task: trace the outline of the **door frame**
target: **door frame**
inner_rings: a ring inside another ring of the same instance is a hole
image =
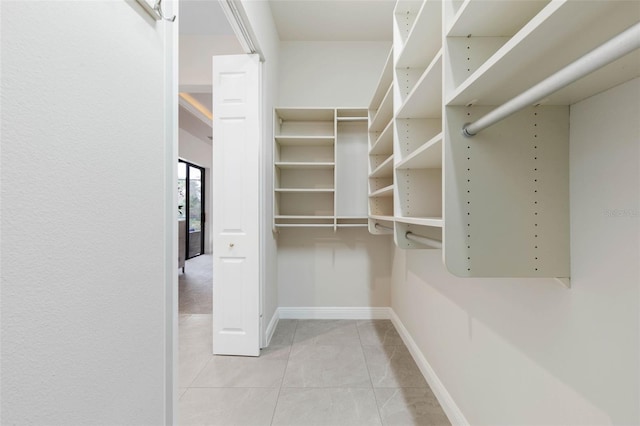
[[[200,255],[205,254],[205,236],[206,216],[205,212],[206,198],[206,190],[207,186],[206,182],[207,176],[205,167],[200,166],[196,164],[180,158],[178,158],[178,163],[183,163],[186,165],[185,206],[185,217],[186,221],[185,240],[185,261],[197,256],[189,256],[189,249],[190,243],[189,238],[190,192],[189,178],[190,174],[189,167],[193,167],[199,169],[201,173],[201,220]]]
[[[165,357],[165,417],[164,421],[165,425],[174,425],[178,423],[177,397],[178,375],[178,237],[177,191],[176,191],[179,137],[178,107],[179,65],[179,18],[174,22],[162,21],[156,25],[163,25],[164,44],[164,67],[165,71],[164,84],[164,96],[165,114],[164,118],[165,176],[165,189],[166,199],[164,210],[166,237],[165,242]],[[177,15],[179,7],[179,0],[169,0],[164,2],[165,13],[169,16]]]

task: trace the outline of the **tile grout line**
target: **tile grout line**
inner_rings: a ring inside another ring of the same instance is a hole
[[[275,416],[277,409],[284,381],[289,364],[291,353],[293,349],[293,345],[299,322],[299,320],[296,320],[296,324],[291,338],[290,345],[290,349],[287,357],[287,361],[285,367],[278,391],[270,423],[268,424],[273,425],[275,418]],[[276,328],[277,330],[277,325]]]
[[[380,421],[380,425],[384,425],[380,410],[379,405],[376,394],[372,379],[371,374],[367,360],[364,350],[364,345],[362,344],[362,340],[360,332],[360,328],[356,319],[356,328],[361,349],[368,375],[370,380],[371,386],[371,390],[373,395],[377,413]]]

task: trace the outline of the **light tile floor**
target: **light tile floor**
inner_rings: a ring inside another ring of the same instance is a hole
[[[212,310],[212,254],[204,254],[187,260],[185,264],[185,273],[180,272],[178,276],[179,284],[179,312],[191,314],[211,314]]]
[[[179,321],[179,425],[259,426],[264,425],[319,426],[362,425],[446,425],[450,424],[392,323],[387,320],[358,321],[344,320],[280,320],[269,347],[258,358],[219,356],[211,356],[211,314],[186,313],[181,309]]]

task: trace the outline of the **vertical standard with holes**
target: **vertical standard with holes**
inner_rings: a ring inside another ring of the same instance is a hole
[[[459,131],[450,133],[445,144],[445,193],[459,195],[445,197],[445,209],[447,213],[445,224],[445,262],[450,271],[459,276],[490,277],[558,277],[569,276],[569,106],[538,106],[525,109],[471,138],[466,137]],[[485,106],[447,106],[446,125],[449,129],[460,129],[463,124],[474,120],[493,108]]]

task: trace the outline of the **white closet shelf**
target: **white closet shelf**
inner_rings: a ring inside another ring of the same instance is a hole
[[[362,107],[358,108],[340,108],[336,110],[336,119],[339,120],[343,118],[360,118],[367,119],[367,109]]]
[[[286,223],[288,224],[281,223],[277,223],[276,222],[275,227],[282,228],[333,228],[335,224],[331,223],[324,224],[322,223],[304,223],[296,224],[290,223],[292,224]]]
[[[442,115],[442,50],[440,50],[429,65],[420,78],[397,113],[397,118],[440,118]]]
[[[441,228],[444,226],[444,221],[442,217],[401,217],[397,216],[393,219],[398,222],[403,223],[417,225],[434,227]]]
[[[447,97],[446,105],[499,105],[514,97],[616,35],[638,21],[637,2],[610,2],[598,1],[584,2],[559,0],[551,2]],[[550,96],[544,103],[551,105],[568,105],[638,76],[639,72],[637,64],[640,57],[639,52],[633,52]]]
[[[275,166],[280,169],[331,169],[335,167],[335,162],[275,162]]]
[[[317,136],[300,136],[276,135],[275,139],[277,143],[283,146],[329,146],[335,144],[335,138],[333,135]]]
[[[395,60],[397,61],[397,56],[399,56],[409,38],[424,2],[423,0],[397,0],[393,11],[394,17],[394,49],[396,52],[396,56]]]
[[[368,121],[368,117],[336,117],[336,121],[341,122],[366,122]]]
[[[442,29],[441,18],[441,12],[442,4],[441,0],[427,0],[420,9],[417,15],[412,28],[402,49],[398,56],[395,67],[398,68],[414,68],[418,67],[422,68],[427,66],[441,46],[441,33]]]
[[[396,169],[417,169],[442,168],[442,145],[443,135],[442,132],[417,149],[403,160],[396,165]]]
[[[369,132],[375,132],[383,130],[388,124],[390,120],[391,121],[393,113],[393,85],[390,85],[384,97],[369,126]]]
[[[276,188],[274,192],[287,193],[331,193],[335,192],[335,189],[331,188]]]
[[[370,155],[383,155],[392,153],[393,149],[393,120],[390,120],[386,127],[384,129],[374,143],[369,152]]]
[[[374,94],[370,103],[369,110],[378,110],[381,103],[388,89],[392,82],[393,78],[393,51],[392,48],[388,55],[380,77]]]
[[[336,223],[338,227],[363,227],[368,226],[368,217],[364,216],[336,216]]]
[[[334,121],[334,109],[320,108],[276,108],[277,115],[281,120],[288,121]]]
[[[547,5],[549,0],[490,1],[489,1],[466,0],[460,7],[447,31],[447,36],[467,37],[468,35],[477,36],[512,36]]]
[[[374,192],[369,195],[369,198],[381,198],[392,197],[393,195],[393,185],[389,185]]]
[[[392,222],[394,221],[394,217],[393,216],[377,215],[370,215],[369,218],[373,220],[377,220],[382,221]]]
[[[283,220],[287,219],[292,220],[292,219],[301,220],[309,220],[313,219],[314,220],[318,219],[327,220],[333,220],[335,216],[329,215],[277,215],[273,217],[278,220]]]
[[[393,160],[394,156],[392,155],[389,157],[373,170],[369,177],[370,178],[378,178],[393,177]]]

